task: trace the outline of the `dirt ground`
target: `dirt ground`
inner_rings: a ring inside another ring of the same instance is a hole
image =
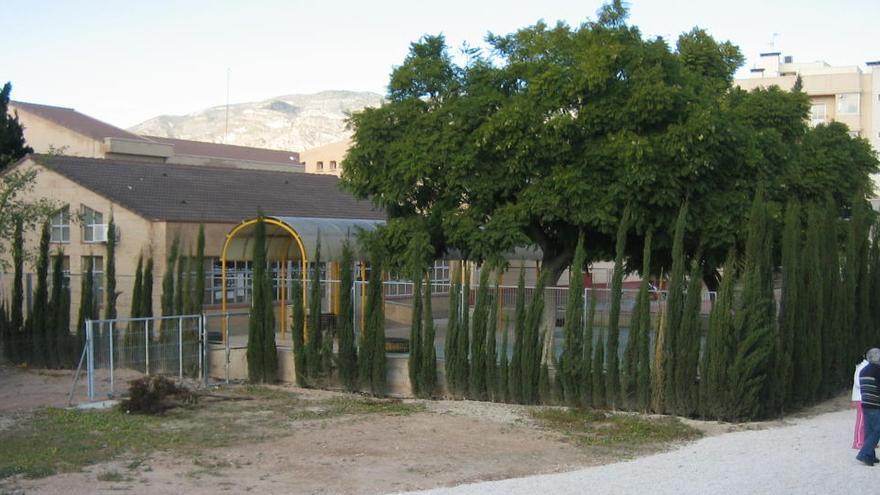
[[[614,451],[576,446],[559,433],[538,428],[521,406],[463,401],[429,401],[424,412],[404,416],[358,415],[292,423],[279,436],[276,432],[261,441],[243,443],[230,447],[205,449],[194,455],[174,455],[163,451],[143,457],[127,457],[87,467],[82,471],[57,475],[39,479],[8,479],[0,485],[0,493],[64,493],[68,495],[125,491],[132,494],[245,492],[307,494],[378,494],[574,470],[586,466],[610,463],[656,451],[657,447]],[[0,367],[0,429],[15,422],[15,418],[41,406],[65,407],[72,380],[71,373],[22,370]],[[688,423],[711,435],[735,430],[767,427],[782,423],[775,422],[739,425],[692,421]],[[342,394],[283,387],[304,396],[320,399]],[[824,406],[839,410],[843,403]]]

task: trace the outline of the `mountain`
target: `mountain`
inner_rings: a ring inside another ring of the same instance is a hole
[[[160,115],[128,129],[136,134],[294,151],[300,151],[347,139],[352,133],[346,129],[347,114],[369,107],[381,106],[383,99],[381,95],[369,92],[325,91],[316,94],[281,96],[258,102],[242,103],[230,105],[228,115],[228,134],[226,130],[226,105],[218,106],[186,115]]]

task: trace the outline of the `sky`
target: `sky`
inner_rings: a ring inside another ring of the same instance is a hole
[[[124,128],[162,114],[186,114],[227,102],[234,103],[258,101],[285,94],[305,94],[334,89],[385,93],[390,71],[404,60],[410,43],[427,34],[443,33],[454,52],[464,44],[480,46],[487,32],[506,34],[542,19],[551,25],[560,20],[573,26],[596,18],[600,0],[446,0],[430,2],[407,0],[349,1],[258,0],[240,1],[207,0],[101,1],[69,0],[3,0],[2,32],[5,42],[0,54],[0,82],[12,81],[12,99],[68,107]],[[824,60],[833,65],[860,65],[880,58],[880,38],[874,29],[880,16],[880,0],[629,0],[630,24],[638,26],[645,37],[661,36],[673,44],[679,34],[699,25],[719,40],[730,40],[740,47],[748,62],[738,75],[745,77],[761,52],[780,51],[802,62]]]

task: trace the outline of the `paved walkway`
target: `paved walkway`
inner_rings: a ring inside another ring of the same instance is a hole
[[[702,439],[677,450],[626,462],[589,468],[574,472],[482,483],[418,492],[424,494],[449,495],[479,494],[498,495],[669,494],[852,494],[876,492],[880,486],[880,466],[868,467],[854,460],[856,451],[850,448],[854,415],[854,410],[845,410],[803,419],[792,420],[789,425],[764,430],[736,432]]]

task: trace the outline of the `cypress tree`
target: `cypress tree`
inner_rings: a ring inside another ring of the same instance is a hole
[[[370,314],[365,311],[364,322],[364,327],[361,332],[359,337],[358,356],[358,374],[363,388],[371,388],[375,337],[373,333],[376,329],[372,323]],[[375,283],[371,283],[374,278],[374,272],[377,268],[374,266],[370,266],[370,275],[367,282],[365,305],[370,308],[376,305],[375,298],[381,298],[381,292],[376,292]]]
[[[594,383],[593,364],[593,354],[594,350],[593,341],[594,329],[597,301],[596,293],[595,289],[590,289],[589,294],[589,308],[583,333],[583,348],[579,374],[580,378],[579,390],[580,392],[580,404],[584,407],[591,407],[593,404]]]
[[[322,343],[321,312],[322,295],[320,284],[320,234],[317,240],[313,261],[309,285],[308,305],[309,307],[307,331],[307,343],[306,364],[307,374],[310,379],[315,379],[323,372],[322,359]]]
[[[422,277],[420,273],[416,273],[413,282],[413,300],[409,349],[408,367],[408,371],[412,394],[417,397],[422,396],[420,379],[422,360],[421,354],[422,350],[421,336],[422,332],[421,326],[423,321],[422,308],[423,303],[422,296]]]
[[[627,233],[629,229],[629,211],[627,207],[624,213],[617,230],[615,265],[612,280],[608,335],[606,365],[606,375],[607,385],[606,392],[607,400],[612,409],[621,406],[619,348],[619,325],[623,275],[624,271],[624,255]]]
[[[111,215],[108,226],[106,249],[105,272],[105,319],[111,320],[117,318],[116,301],[116,265],[115,261],[116,239],[116,229],[113,217]]]
[[[49,221],[45,221],[42,227],[39,249],[39,254],[36,268],[37,282],[32,306],[28,321],[28,326],[31,333],[31,343],[30,362],[33,367],[45,367],[48,363],[48,336],[49,310],[48,277],[50,230]]]
[[[774,390],[768,390],[768,378],[774,358],[774,307],[772,279],[772,235],[770,231],[766,205],[763,199],[763,195],[760,191],[756,196],[750,212],[744,264],[742,298],[736,315],[737,351],[729,372],[732,397],[731,402],[734,406],[729,419],[746,420],[758,417],[768,412],[767,403]]]
[[[369,283],[366,313],[366,323],[372,327],[368,333],[372,336],[371,349],[370,388],[372,395],[380,397],[384,396],[386,391],[386,366],[384,320],[383,282],[382,277],[382,259],[377,253],[373,257]]]
[[[463,266],[462,296],[460,309],[461,319],[456,339],[457,351],[456,382],[459,386],[458,395],[466,399],[469,389],[469,379],[470,369],[469,354],[470,326],[469,322],[470,318],[469,308],[470,300],[470,272],[468,268],[468,263],[465,259]]]
[[[424,318],[423,328],[424,334],[422,341],[423,350],[421,351],[422,362],[420,367],[419,388],[423,398],[428,398],[432,397],[436,389],[437,375],[436,350],[434,344],[435,336],[435,332],[432,309],[432,286],[429,274],[425,274],[426,288],[424,292],[424,302],[423,306]]]
[[[498,371],[496,337],[498,329],[499,301],[500,290],[496,280],[495,290],[490,296],[491,302],[489,311],[485,341],[485,380],[487,393],[487,397],[491,400],[498,400]]]
[[[876,345],[871,339],[871,316],[870,285],[868,275],[869,235],[871,224],[871,211],[862,191],[857,191],[852,200],[852,217],[849,223],[847,259],[846,271],[848,282],[848,293],[851,298],[848,306],[852,308],[851,326],[852,340],[851,350],[846,356],[846,360],[850,362],[855,361],[856,356],[862,355],[867,349]]]
[[[643,252],[642,280],[631,318],[629,337],[626,353],[626,368],[625,383],[623,391],[633,405],[641,410],[647,410],[650,397],[650,363],[649,346],[651,329],[649,284],[652,240],[652,231],[647,231],[645,238]]]
[[[809,206],[805,245],[802,253],[801,273],[803,290],[798,300],[798,308],[801,324],[801,335],[795,335],[796,344],[793,350],[793,373],[797,378],[796,385],[792,385],[792,401],[795,406],[804,405],[817,399],[821,392],[823,375],[826,371],[826,356],[831,348],[826,348],[825,335],[826,319],[829,312],[826,308],[830,302],[824,299],[824,288],[830,267],[823,266],[822,253],[822,211],[816,204]]]
[[[77,344],[74,359],[78,360],[85,342],[86,335],[85,330],[85,321],[98,318],[94,284],[94,276],[91,258],[89,258],[88,266],[82,276],[81,295],[77,328]]]
[[[252,297],[249,320],[249,332],[247,353],[249,381],[256,383],[269,383],[275,381],[277,373],[277,358],[275,342],[274,318],[272,288],[272,283],[268,268],[266,253],[266,226],[261,214],[256,226],[253,249],[253,270]]]
[[[676,392],[681,385],[676,381],[680,375],[676,369],[679,362],[683,357],[681,353],[680,331],[685,295],[685,272],[684,239],[688,207],[686,202],[679,212],[674,231],[672,254],[672,269],[669,283],[666,310],[666,323],[664,339],[663,359],[664,371],[663,369],[664,387],[663,396],[665,400],[657,405],[660,409],[656,412],[663,412],[667,410],[675,412],[680,408],[676,401],[679,397]]]
[[[662,293],[660,295],[661,301],[658,306],[657,325],[657,329],[653,349],[653,359],[650,366],[651,376],[651,390],[650,409],[656,413],[660,413],[665,410],[666,398],[666,385],[667,379],[665,373],[667,367],[666,360],[666,331],[667,325],[666,310],[666,306],[663,302]],[[658,280],[663,280],[664,276],[662,272]]]
[[[131,367],[142,353],[142,347],[139,343],[143,341],[143,325],[139,322],[131,322],[128,326],[128,330],[125,334],[123,342],[127,362]],[[130,317],[137,318],[142,316],[143,290],[143,255],[139,254],[136,267],[134,285],[133,284]]]
[[[174,280],[175,266],[177,261],[179,244],[179,239],[175,237],[173,241],[166,260],[165,272],[162,281],[162,285],[161,306],[162,316],[170,316],[175,314],[175,299]],[[170,320],[162,320],[160,338],[163,342],[169,337],[168,332],[172,330],[173,322]]]
[[[453,282],[449,294],[449,316],[448,323],[446,327],[446,338],[444,344],[444,355],[445,357],[444,368],[446,372],[446,387],[447,393],[453,397],[458,397],[459,388],[457,368],[458,354],[458,334],[461,320],[459,308],[461,301],[461,274],[458,267],[452,273]]]
[[[497,396],[496,400],[502,402],[506,402],[510,401],[509,384],[509,374],[510,370],[508,348],[509,343],[508,338],[509,330],[506,318],[504,324],[502,331],[502,336],[498,377]]]
[[[206,277],[205,266],[205,243],[204,224],[200,224],[197,240],[195,263],[195,278],[192,293],[192,301],[191,305],[194,313],[202,313],[203,305],[205,294]]]
[[[305,313],[303,299],[302,283],[299,277],[293,277],[292,288],[292,317],[291,330],[293,350],[295,380],[297,385],[301,387],[305,387],[309,385],[306,375],[306,354],[304,338],[305,326]],[[351,374],[343,376],[343,382],[349,390],[354,391],[358,388],[356,380],[356,371],[354,374],[354,383],[345,380],[352,380]],[[348,304],[351,308],[351,298],[349,291]],[[348,319],[348,325],[351,326],[352,319]],[[343,267],[343,281],[345,271]],[[350,266],[349,269],[349,278],[351,271]],[[344,298],[341,302],[344,304]]]
[[[24,323],[23,308],[24,300],[23,277],[24,252],[23,247],[23,222],[20,218],[15,220],[15,225],[13,237],[13,253],[14,275],[12,302],[10,312],[10,322],[9,331],[11,338],[12,345],[10,347],[11,361],[17,363],[25,359],[24,352]]]
[[[592,360],[592,369],[591,373],[592,387],[591,401],[594,408],[606,408],[606,392],[605,387],[606,383],[605,374],[605,340],[602,328],[596,328],[594,331],[597,337],[594,347],[594,354]]]
[[[871,231],[871,245],[869,257],[870,259],[870,270],[869,274],[870,282],[870,301],[880,301],[880,217],[875,217]],[[872,328],[871,341],[880,341],[880,304],[873,304],[871,315]]]
[[[483,400],[487,398],[486,371],[487,360],[486,351],[487,327],[491,309],[491,305],[488,284],[489,271],[484,265],[481,270],[479,286],[477,291],[473,317],[472,336],[470,340],[471,368],[469,376],[470,393],[469,398],[476,400]]]
[[[563,350],[557,374],[557,381],[561,384],[563,395],[563,401],[568,405],[573,407],[579,404],[581,397],[580,386],[582,381],[581,364],[583,357],[583,311],[584,307],[583,268],[585,261],[584,239],[582,234],[579,238],[573,262],[570,268],[568,295],[563,332]]]
[[[677,385],[675,403],[677,407],[677,415],[689,416],[695,413],[697,409],[698,393],[696,383],[699,361],[701,336],[700,319],[701,293],[702,286],[699,256],[695,256],[691,263],[691,269],[688,279],[688,284],[678,337],[679,341],[679,361],[674,369],[677,374],[675,381]]]
[[[779,328],[777,343],[777,364],[774,377],[777,383],[783,410],[794,402],[794,385],[795,355],[800,362],[798,368],[802,368],[804,358],[813,358],[808,351],[810,343],[806,341],[803,322],[803,313],[804,307],[801,302],[804,279],[801,266],[803,250],[801,240],[802,229],[800,207],[796,201],[790,201],[786,208],[782,241],[782,286],[780,303]],[[805,389],[808,375],[800,375],[798,380]]]
[[[66,364],[66,348],[67,342],[66,338],[69,334],[69,329],[61,327],[65,320],[62,314],[64,308],[64,294],[66,290],[63,286],[63,266],[64,252],[60,248],[53,259],[52,266],[52,281],[48,315],[46,348],[48,352],[47,366],[53,368],[59,368]]]
[[[146,317],[153,317],[153,271],[154,265],[153,258],[149,257],[146,262],[144,270],[142,292],[142,301],[140,305],[141,316]]]
[[[511,361],[509,365],[509,386],[508,393],[510,402],[517,403],[523,403],[522,368],[524,337],[526,323],[525,300],[525,282],[524,267],[521,265],[518,281],[516,296],[514,319],[514,341]]]
[[[340,313],[337,324],[339,339],[338,362],[340,378],[345,389],[352,392],[358,390],[357,359],[353,327],[354,313],[353,296],[352,292],[354,280],[353,273],[353,255],[350,243],[346,238],[343,244],[340,279]]]
[[[176,281],[173,301],[174,309],[173,315],[182,315],[186,314],[187,308],[185,303],[189,299],[189,295],[186,293],[187,289],[186,282],[186,274],[188,270],[187,263],[188,259],[184,255],[184,249],[181,247],[178,253],[176,264]]]
[[[700,383],[700,406],[703,417],[714,418],[727,415],[721,412],[728,406],[727,401],[729,394],[726,372],[729,364],[733,362],[736,343],[732,341],[733,330],[733,300],[734,284],[736,277],[736,257],[735,250],[731,249],[724,265],[721,283],[717,296],[710,315],[709,326],[706,337],[706,343],[704,357],[701,364]]]
[[[543,333],[541,329],[544,311],[544,289],[546,281],[546,274],[542,272],[538,276],[538,280],[531,303],[528,310],[523,336],[524,343],[522,351],[522,372],[521,376],[522,384],[522,401],[527,404],[537,404],[539,399],[540,373],[541,375]]]

